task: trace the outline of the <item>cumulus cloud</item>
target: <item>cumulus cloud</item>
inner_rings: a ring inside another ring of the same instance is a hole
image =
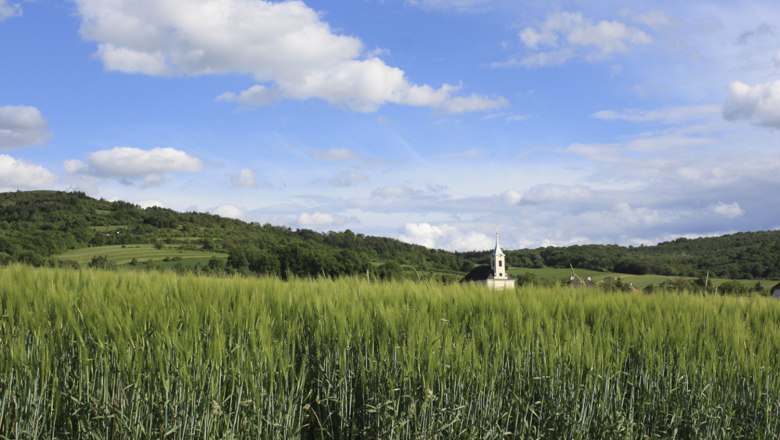
[[[601,60],[615,53],[628,52],[631,46],[652,43],[652,38],[642,30],[615,20],[604,20],[595,22],[579,13],[561,11],[550,14],[542,24],[536,27],[526,27],[519,34],[521,42],[533,53],[523,58],[518,62],[514,61],[508,64],[518,64],[529,68],[560,65],[575,57],[582,57],[588,61]]]
[[[744,211],[738,202],[728,203],[719,202],[715,204],[709,206],[709,210],[714,213],[720,216],[731,219],[740,217],[744,215]]]
[[[20,4],[16,3],[10,3],[6,0],[0,0],[0,23],[7,19],[20,16],[22,15],[22,9]]]
[[[96,55],[108,70],[159,76],[194,75],[237,73],[251,75],[258,83],[243,91],[222,93],[217,99],[246,106],[264,105],[281,98],[302,100],[316,98],[357,111],[370,112],[387,103],[432,107],[451,113],[492,110],[507,105],[505,98],[476,95],[458,95],[460,86],[445,84],[437,88],[424,84],[414,84],[407,79],[403,70],[389,65],[364,49],[362,42],[354,37],[335,33],[319,14],[300,1],[275,2],[263,0],[122,0],[107,2],[100,0],[76,0],[81,16],[81,36],[98,44]]]
[[[298,225],[302,227],[313,228],[329,227],[342,225],[354,220],[354,219],[343,216],[320,212],[303,212],[298,216],[297,221]]]
[[[361,156],[356,152],[346,148],[333,148],[335,149],[324,150],[316,150],[312,151],[312,155],[316,160],[325,161],[341,162],[353,160],[358,158]]]
[[[13,190],[20,190],[41,189],[50,188],[57,181],[56,176],[45,168],[35,164],[25,161],[16,159],[8,155],[0,154],[0,190],[6,191]]]
[[[217,215],[221,217],[237,219],[241,219],[244,215],[244,211],[240,207],[230,204],[224,204],[209,209],[208,211],[209,213]]]
[[[751,86],[739,81],[733,81],[729,87],[730,94],[723,107],[723,116],[729,121],[745,120],[760,126],[774,128],[780,128],[780,80]]]
[[[406,223],[398,239],[408,243],[416,244],[435,249],[446,249],[459,251],[480,250],[490,249],[495,244],[493,239],[484,234],[472,231],[466,232],[462,231],[456,227],[446,224],[438,225],[422,222],[424,223]]]
[[[148,150],[132,147],[115,147],[110,149],[96,151],[89,154],[87,162],[76,160],[67,160],[62,164],[67,172],[74,175],[89,175],[97,177],[114,178],[125,180],[129,182],[135,179],[141,179],[144,186],[158,186],[164,182],[164,176],[171,172],[197,172],[203,167],[199,159],[183,151],[171,148],[153,148]]]
[[[246,168],[244,168],[235,175],[231,177],[231,181],[232,185],[237,187],[252,188],[256,187],[256,176],[253,170]]]
[[[35,107],[29,106],[0,106],[0,149],[22,147],[44,143],[49,140],[50,136],[47,122],[40,111]]]

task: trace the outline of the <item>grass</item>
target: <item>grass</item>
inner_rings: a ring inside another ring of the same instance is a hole
[[[575,273],[582,278],[591,277],[593,281],[597,282],[610,277],[615,278],[619,278],[625,283],[632,283],[640,289],[652,284],[656,285],[670,278],[679,278],[662,275],[636,275],[597,271],[585,269],[575,269]],[[571,274],[571,269],[567,268],[556,268],[547,267],[543,268],[509,268],[510,275],[515,276],[530,273],[543,280],[558,281],[568,280]],[[753,287],[758,281],[767,292],[778,281],[768,280],[736,280],[748,287]],[[722,278],[713,278],[709,279],[715,286],[731,280]]]
[[[108,439],[275,438],[490,439],[511,438],[776,438],[780,429],[780,302],[760,297],[737,298],[663,294],[639,295],[538,288],[496,292],[478,286],[404,282],[372,283],[357,279],[331,280],[212,278],[164,273],[81,271],[10,266],[0,271],[0,438],[104,438]]]
[[[184,249],[177,245],[166,245],[161,249],[157,249],[152,245],[134,244],[132,245],[119,245],[90,247],[70,250],[55,257],[64,261],[75,261],[82,265],[88,264],[96,256],[104,255],[118,265],[127,265],[135,258],[138,262],[155,261],[164,265],[163,260],[176,258],[178,264],[189,265],[208,262],[211,257],[223,258],[227,257],[223,253]]]

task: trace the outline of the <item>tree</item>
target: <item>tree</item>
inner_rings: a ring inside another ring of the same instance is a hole
[[[88,267],[95,269],[112,270],[116,269],[116,264],[105,255],[95,255],[91,260]]]
[[[752,293],[748,288],[748,287],[737,281],[731,280],[721,283],[717,288],[717,292],[723,295],[746,295]]]

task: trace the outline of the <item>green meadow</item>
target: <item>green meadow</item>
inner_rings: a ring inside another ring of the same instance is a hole
[[[329,279],[223,278],[156,272],[38,269],[16,265],[0,268],[0,438],[181,439],[317,439],[324,438],[439,439],[572,438],[576,439],[651,438],[778,438],[780,418],[780,302],[764,297],[731,297],[657,293],[649,295],[552,288],[531,288],[497,292],[475,286],[399,281],[373,284],[358,278]]]
[[[206,263],[213,257],[225,259],[227,254],[186,248],[180,245],[165,245],[158,249],[153,244],[130,244],[126,245],[118,245],[87,247],[67,251],[57,256],[58,260],[75,262],[86,266],[95,256],[105,256],[117,265],[128,265],[134,258],[138,263],[151,262],[157,262],[161,263],[173,260],[184,265],[191,265],[201,263]]]
[[[601,281],[607,278],[618,278],[626,284],[631,283],[641,290],[651,284],[656,285],[671,278],[676,278],[671,276],[650,274],[644,275],[634,275],[611,272],[607,272],[575,268],[575,273],[582,278],[590,277],[595,282]],[[555,282],[566,282],[571,275],[571,269],[567,268],[558,268],[546,267],[544,268],[510,268],[509,273],[513,276],[517,277],[525,274],[532,274],[541,280],[545,280]],[[748,287],[753,287],[758,281],[767,292],[778,281],[770,280],[735,280]],[[729,279],[712,277],[709,281],[715,286],[731,280]]]

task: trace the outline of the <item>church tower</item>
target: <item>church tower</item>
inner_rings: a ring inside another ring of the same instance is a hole
[[[492,256],[491,261],[491,268],[493,272],[493,278],[497,280],[504,280],[508,279],[506,271],[505,255],[501,249],[499,243],[499,234],[497,230],[496,235],[496,242],[495,249]]]

